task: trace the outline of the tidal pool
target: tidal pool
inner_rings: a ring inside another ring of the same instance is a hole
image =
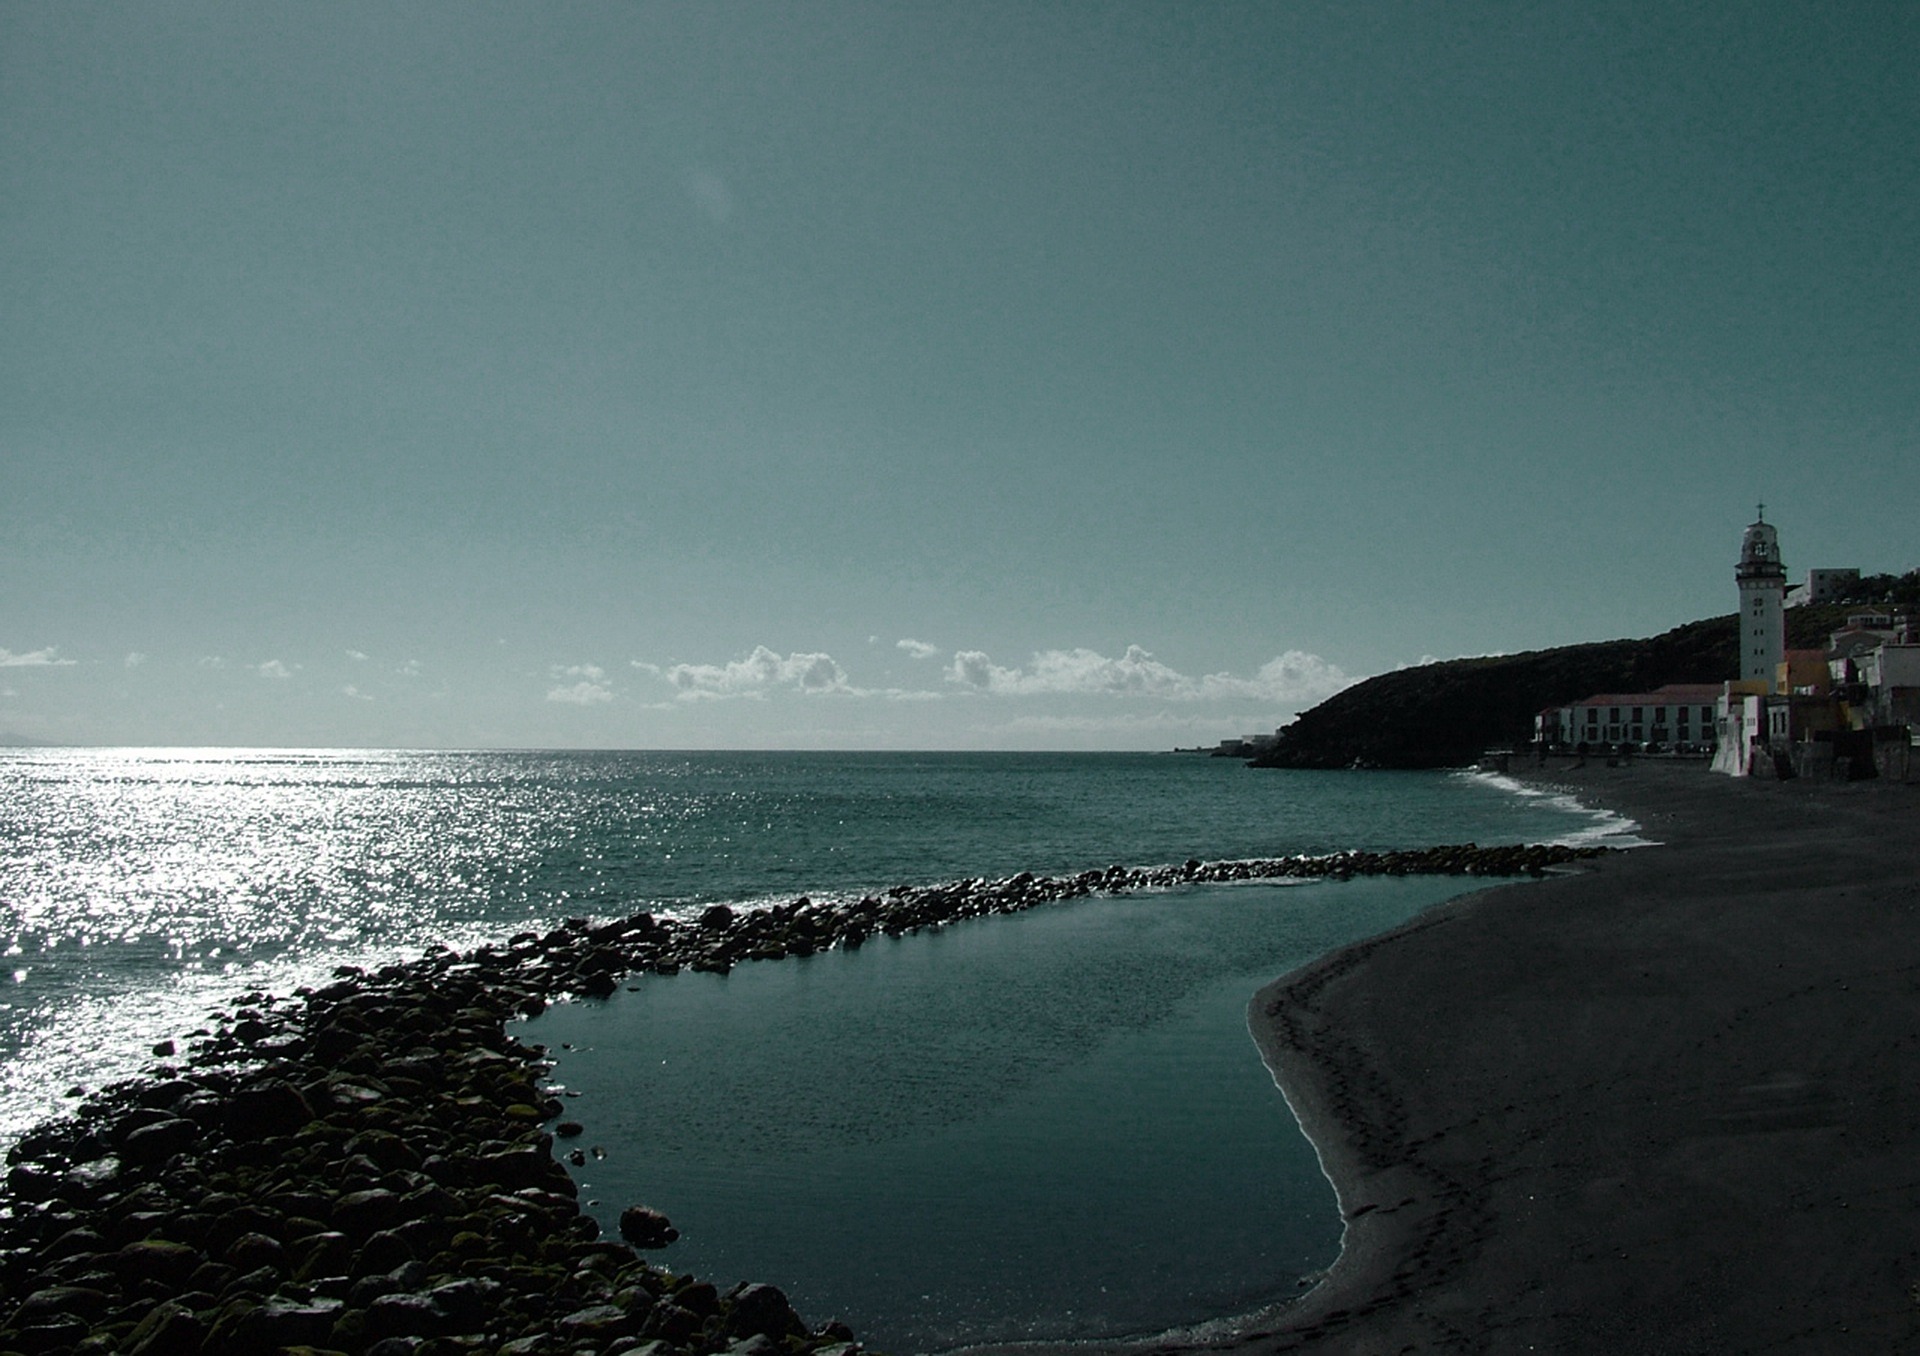
[[[722,1284],[756,1279],[780,1286],[811,1324],[841,1317],[873,1348],[902,1355],[982,1342],[1115,1336],[1227,1317],[1291,1295],[1337,1254],[1340,1226],[1332,1190],[1248,1035],[1245,1011],[1256,988],[1329,948],[1377,932],[1477,883],[1451,879],[1365,879],[1336,883],[1220,887],[1064,904],[805,958],[747,964],[726,975],[645,976],[610,998],[559,1005],[521,1026],[520,1038],[547,1045],[585,1136],[558,1146],[604,1152],[574,1170],[584,1202],[610,1236],[625,1205],[643,1203],[668,1213],[683,1236],[654,1260]]]

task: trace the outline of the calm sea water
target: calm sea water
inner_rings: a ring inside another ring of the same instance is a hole
[[[212,750],[5,750],[0,764],[0,1142],[67,1104],[64,1094],[146,1068],[154,1042],[186,1035],[243,990],[289,991],[342,963],[379,964],[441,944],[459,948],[567,917],[861,893],[899,883],[1358,848],[1596,838],[1622,826],[1569,803],[1461,774],[1252,772],[1231,761],[1172,755],[505,753]],[[870,1215],[889,1192],[974,1253],[938,1265],[939,1272],[994,1265],[998,1289],[1047,1294],[1021,1313],[981,1314],[913,1269],[903,1283],[939,1321],[891,1331],[902,1348],[968,1335],[1123,1328],[1144,1321],[1124,1293],[1142,1289],[1138,1273],[1036,1279],[1067,1264],[1025,1249],[1045,1200],[1061,1228],[1147,1257],[1219,1253],[1225,1240],[1179,1236],[1158,1204],[1121,1226],[1081,1211],[1101,1191],[1059,1189],[1057,1143],[1084,1169],[1125,1189],[1198,1197],[1204,1185],[1285,1210],[1300,1186],[1227,1177],[1225,1163],[1252,1159],[1228,1103],[1298,1140],[1245,1036],[1242,1012],[1253,987],[1315,952],[1386,925],[1437,897],[1434,882],[1196,890],[1120,903],[1073,905],[721,977],[686,975],[541,1020],[613,1058],[598,1074],[564,1065],[561,1076],[599,1084],[577,1103],[609,1150],[582,1178],[615,1210],[619,1193],[656,1201],[687,1222],[683,1264],[777,1280],[851,1318],[916,1251],[887,1225],[864,1238],[819,1235],[819,1220]],[[784,1212],[816,1275],[842,1275],[847,1288],[814,1296],[808,1277],[736,1248]],[[1247,1278],[1324,1262],[1324,1227],[1313,1246],[1243,1239]],[[967,1195],[1004,1203],[997,1227],[947,1213]],[[1253,1284],[1230,1280],[1199,1297],[1201,1309],[1238,1305]],[[1211,1284],[1170,1261],[1160,1292]],[[849,1205],[852,1181],[892,1182]],[[1160,1083],[1115,1077],[1120,1069],[1156,1070]],[[1083,1297],[1062,1319],[1060,1295]],[[776,1202],[768,1184],[799,1188]]]

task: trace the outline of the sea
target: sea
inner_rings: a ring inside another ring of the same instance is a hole
[[[799,959],[634,980],[610,997],[557,1004],[515,1032],[551,1052],[554,1086],[585,1133],[569,1141],[584,1202],[610,1232],[628,1203],[665,1210],[683,1234],[657,1261],[726,1284],[747,1278],[778,1284],[809,1319],[843,1318],[874,1348],[905,1354],[990,1342],[1079,1339],[1210,1323],[1293,1295],[1337,1255],[1341,1226],[1333,1193],[1247,1033],[1253,991],[1291,968],[1484,882],[1443,877],[1200,886],[1066,903]],[[1265,772],[1193,754],[508,752],[212,749],[0,750],[0,1144],[102,1085],[153,1066],[158,1042],[183,1042],[243,993],[326,983],[337,965],[375,966],[444,946],[458,951],[575,916],[690,915],[717,901],[742,909],[970,878],[1468,842],[1634,843],[1633,824],[1573,800],[1471,772]]]

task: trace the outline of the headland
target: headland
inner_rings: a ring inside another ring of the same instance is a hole
[[[1324,957],[1262,990],[1249,1012],[1255,1036],[1336,1186],[1347,1225],[1341,1259],[1303,1300],[1217,1335],[1141,1342],[1134,1350],[1605,1352],[1887,1352],[1920,1346],[1920,1093],[1920,790],[1881,783],[1762,782],[1713,776],[1696,764],[1558,762],[1517,774],[1629,814],[1659,846],[1614,855],[1558,880],[1456,898],[1396,930]]]

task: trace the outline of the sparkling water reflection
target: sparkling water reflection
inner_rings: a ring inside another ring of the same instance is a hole
[[[1595,819],[1446,774],[1253,774],[1226,760],[1142,755],[463,753],[345,750],[34,750],[0,750],[0,1140],[59,1108],[65,1088],[95,1085],[150,1065],[155,1041],[182,1038],[243,990],[288,992],[344,963],[379,964],[441,945],[461,948],[572,915],[685,910],[713,900],[748,903],[805,892],[827,895],[966,876],[1365,847],[1556,838],[1592,830]]]

